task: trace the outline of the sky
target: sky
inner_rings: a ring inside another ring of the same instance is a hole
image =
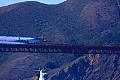
[[[16,3],[20,2],[29,1],[36,1],[47,4],[57,4],[65,1],[67,0],[0,0],[0,7],[5,6]]]

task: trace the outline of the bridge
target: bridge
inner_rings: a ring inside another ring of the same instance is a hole
[[[120,46],[116,46],[104,45],[79,45],[75,44],[77,45],[73,44],[0,44],[0,52],[26,52],[41,53],[66,53],[81,54],[116,54],[120,53]]]

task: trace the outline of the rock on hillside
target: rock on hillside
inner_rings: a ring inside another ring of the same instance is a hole
[[[63,68],[48,78],[47,80],[119,80],[120,78],[120,56],[118,55],[113,55],[115,54],[111,55],[103,54],[104,55],[97,54],[91,55],[89,54],[78,58],[70,63],[66,64]]]

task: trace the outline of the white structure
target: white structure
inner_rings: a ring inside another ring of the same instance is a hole
[[[39,71],[40,76],[39,79],[40,80],[45,80],[44,75],[47,73],[43,73],[43,70],[39,70],[41,69],[37,70],[33,70],[35,71]]]

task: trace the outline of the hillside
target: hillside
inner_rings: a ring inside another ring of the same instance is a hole
[[[55,5],[51,5],[43,4],[42,3],[31,1],[27,2],[23,2],[2,7],[0,7],[0,35],[13,36],[27,36],[34,37],[36,33],[40,36],[45,38],[51,41],[51,43],[60,43],[83,44],[94,44],[115,43],[119,43],[120,41],[120,10],[116,1],[117,0],[68,0],[60,4]],[[38,73],[33,71],[39,68],[44,68],[48,74],[47,75],[47,80],[119,80],[120,78],[120,71],[119,73],[120,65],[120,55],[114,54],[96,54],[92,55],[89,54],[75,55],[67,53],[65,54],[54,54],[48,53],[50,54],[43,53],[45,54],[37,53],[0,53],[0,79],[5,80],[21,80],[26,79],[24,80],[36,79],[39,74]]]
[[[47,5],[36,2],[25,2],[11,5],[6,7],[2,7],[0,10],[1,14],[0,15],[0,23],[1,23],[0,27],[2,30],[0,33],[2,35],[22,36],[30,36],[34,37],[36,33],[40,35],[38,36],[42,36],[52,41],[52,42],[61,43],[84,43],[95,44],[119,42],[120,40],[119,38],[115,38],[115,37],[120,35],[119,32],[120,20],[119,11],[120,11],[117,5],[116,1],[94,1],[96,0],[91,1],[75,0],[76,1],[71,0],[67,0],[69,1],[62,3],[58,5]]]

